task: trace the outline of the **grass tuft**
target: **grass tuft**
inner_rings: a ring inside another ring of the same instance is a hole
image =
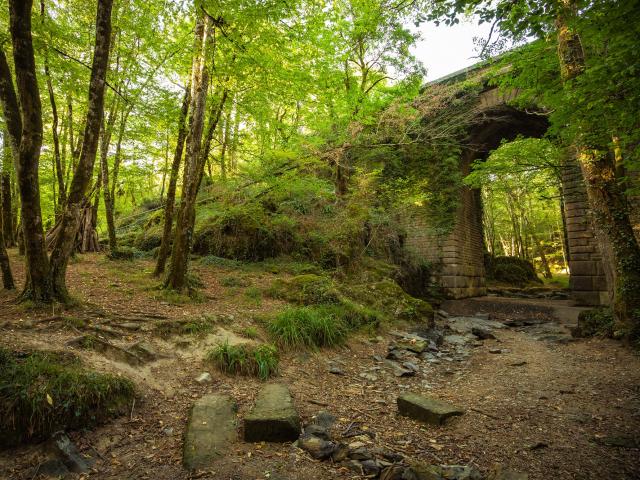
[[[267,323],[267,330],[279,345],[295,348],[300,347],[328,347],[343,344],[348,332],[348,327],[338,311],[332,306],[305,306],[288,308],[279,313]]]
[[[278,367],[278,356],[276,347],[272,345],[264,344],[256,346],[246,344],[236,345],[230,345],[228,341],[214,347],[207,355],[207,359],[213,363],[218,369],[227,374],[235,374],[256,376],[262,380],[265,380],[277,373]]]

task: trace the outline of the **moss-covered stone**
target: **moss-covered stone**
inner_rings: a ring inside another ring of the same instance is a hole
[[[285,279],[279,279],[274,282],[268,292],[271,296],[294,303],[303,305],[324,304],[335,304],[340,303],[340,299],[339,294],[330,278],[324,276],[313,274],[304,274]]]
[[[361,304],[369,307],[381,312],[390,320],[399,320],[417,323],[431,323],[433,320],[433,310],[430,304],[423,300],[413,297],[405,292],[397,283],[390,279],[383,279],[383,280],[367,284],[351,285],[346,284],[341,286],[341,291],[343,295]]]
[[[236,424],[236,417],[237,405],[230,396],[218,394],[210,394],[201,398],[195,403],[190,412],[187,430],[185,437],[183,452],[183,464],[188,469],[207,468],[212,467],[214,463],[226,450],[231,443],[237,439]]]
[[[132,382],[127,379],[84,369],[75,357],[46,352],[32,352],[19,354],[0,349],[0,432],[0,446],[13,446],[26,441],[35,441],[45,439],[57,430],[85,428],[101,423],[114,416],[126,412],[134,396],[134,387]]]

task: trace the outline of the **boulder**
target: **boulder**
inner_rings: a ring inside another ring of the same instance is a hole
[[[183,464],[188,469],[204,468],[211,467],[215,460],[221,456],[229,444],[236,440],[237,436],[236,429],[236,413],[237,407],[235,401],[227,395],[215,394],[210,394],[201,398],[193,405],[189,417],[183,452]]]
[[[401,394],[397,399],[398,411],[400,415],[406,416],[422,422],[434,425],[443,425],[445,421],[454,416],[458,416],[464,414],[464,410],[446,402],[413,393]]]
[[[283,384],[269,384],[262,389],[257,398],[255,405],[244,420],[244,440],[250,442],[281,442],[294,441],[300,434],[301,429],[299,416],[293,405],[293,402],[288,387]]]

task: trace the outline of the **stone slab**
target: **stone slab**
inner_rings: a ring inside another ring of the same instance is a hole
[[[254,406],[247,416],[244,421],[244,439],[248,442],[284,442],[296,440],[301,433],[300,418],[294,407],[288,387],[283,384],[268,384],[259,393]]]
[[[193,406],[190,413],[183,451],[183,465],[189,469],[199,469],[211,467],[217,459],[221,457],[229,445],[237,439],[236,403],[230,396],[218,394],[209,394],[199,399]]]
[[[464,414],[464,410],[446,402],[413,393],[408,393],[398,396],[397,401],[398,411],[400,415],[406,416],[422,422],[434,425],[441,425],[445,423],[447,419]]]

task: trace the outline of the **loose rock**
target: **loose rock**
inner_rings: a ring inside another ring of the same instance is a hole
[[[49,444],[50,449],[62,462],[66,468],[72,472],[79,473],[87,473],[93,463],[93,461],[82,456],[73,443],[65,433],[60,431],[53,434]]]
[[[495,339],[496,338],[488,329],[480,327],[472,327],[471,332],[474,335],[479,338],[483,340],[491,339]]]
[[[464,414],[464,410],[451,404],[438,400],[426,397],[413,393],[407,393],[397,397],[397,402],[399,414],[405,416],[433,425],[443,425],[447,419]]]
[[[257,397],[255,405],[244,421],[244,440],[250,442],[258,442],[262,441],[273,442],[285,442],[295,440],[301,432],[299,416],[293,405],[292,399],[287,386],[283,384],[271,384],[264,387]]]
[[[184,445],[183,456],[183,464],[188,469],[204,468],[211,467],[216,459],[222,455],[230,443],[236,440],[236,413],[237,407],[235,401],[227,395],[209,394],[199,399],[191,409]]]
[[[196,378],[196,382],[202,384],[211,382],[212,378],[209,372],[203,372]]]
[[[299,438],[298,443],[299,447],[308,452],[313,458],[321,460],[331,457],[338,447],[335,442],[325,440],[315,436],[305,433]]]

